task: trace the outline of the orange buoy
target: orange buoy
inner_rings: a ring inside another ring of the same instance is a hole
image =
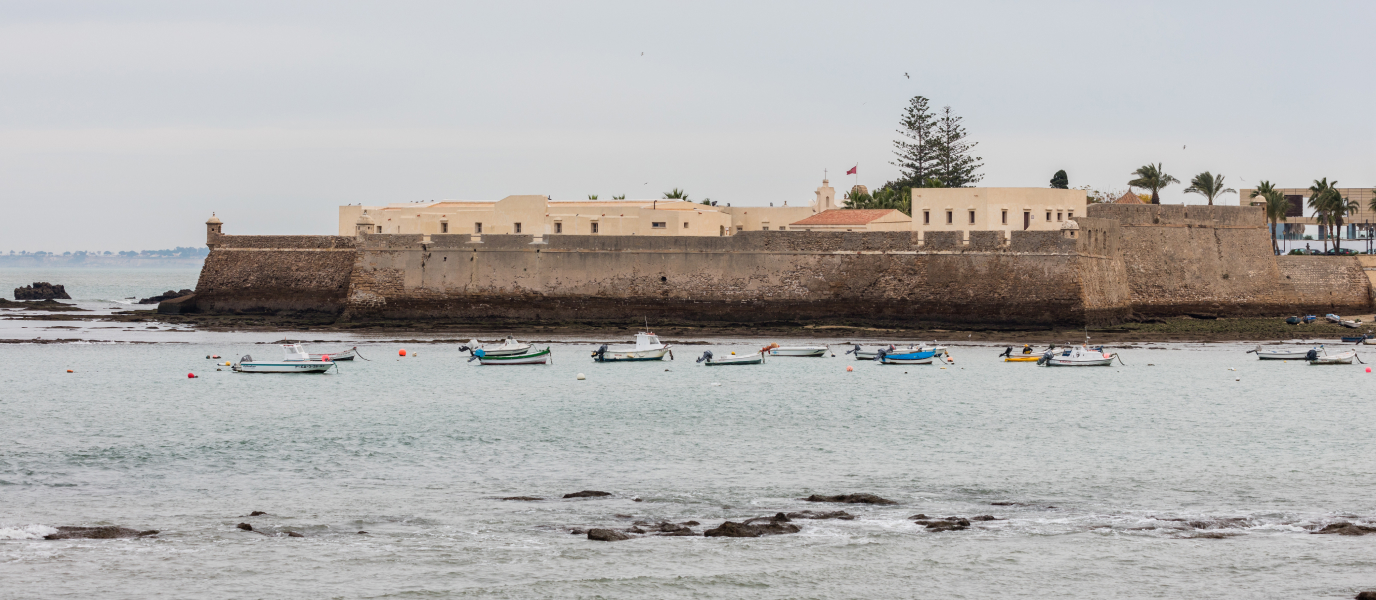
[[[846,372],[850,372],[854,371],[853,366],[847,366],[846,370],[848,371]]]
[[[321,361],[324,362],[331,362],[330,357],[328,354],[324,354],[326,355],[322,355]]]
[[[398,354],[403,357],[407,355],[407,353],[405,349],[401,349]]]
[[[72,373],[75,372],[71,369],[67,369],[66,372],[68,373]],[[1368,369],[1368,372],[1370,372],[1370,369]]]

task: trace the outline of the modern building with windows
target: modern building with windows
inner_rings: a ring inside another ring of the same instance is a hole
[[[1277,235],[1283,239],[1299,239],[1307,232],[1317,240],[1321,240],[1324,234],[1320,228],[1309,229],[1305,226],[1318,225],[1318,221],[1313,215],[1313,210],[1308,207],[1308,201],[1312,193],[1308,188],[1277,188],[1289,204],[1284,221],[1278,223]],[[1357,204],[1357,210],[1344,217],[1343,229],[1339,234],[1345,239],[1366,238],[1371,228],[1376,228],[1376,212],[1371,211],[1371,203],[1376,193],[1370,186],[1361,188],[1336,188],[1341,196]],[[1252,197],[1253,188],[1239,189],[1239,206],[1259,206],[1265,204],[1260,197]]]

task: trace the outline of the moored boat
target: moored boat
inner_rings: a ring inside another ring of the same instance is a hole
[[[595,362],[614,362],[662,360],[667,354],[672,360],[672,354],[669,345],[661,343],[656,334],[649,332],[638,332],[636,338],[636,345],[630,348],[622,347],[612,348],[607,345],[603,345],[591,353]]]
[[[715,357],[711,351],[705,351],[702,357],[697,360],[697,362],[710,366],[747,365],[760,364],[764,363],[764,353],[760,352],[743,355],[735,355],[734,351],[731,355],[723,356],[719,358]]]
[[[1355,350],[1350,350],[1330,355],[1325,352],[1321,352],[1316,349],[1311,349],[1306,355],[1305,360],[1311,365],[1353,364],[1354,359],[1360,361]]]
[[[761,349],[766,352],[771,356],[796,357],[823,357],[828,349],[827,345],[806,346],[780,346],[776,343]]]
[[[1247,353],[1255,353],[1260,360],[1300,360],[1305,359],[1308,353],[1315,350],[1322,350],[1323,346],[1318,346],[1312,349],[1283,349],[1263,350],[1259,344],[1255,349],[1247,351]]]
[[[1358,319],[1359,320],[1343,320],[1339,321],[1339,324],[1344,327],[1351,328],[1356,328],[1361,327],[1362,321]]]
[[[492,357],[503,356],[524,355],[530,353],[532,348],[532,344],[524,344],[517,341],[512,336],[508,336],[500,346],[489,348],[482,347],[479,341],[475,339],[471,340],[468,344],[459,348],[460,351],[468,351],[476,356],[476,351],[482,350],[486,356]]]
[[[345,361],[352,361],[357,354],[357,348],[356,346],[349,349],[334,353],[323,353],[317,354],[313,353],[309,353],[310,360],[317,361],[321,361],[327,359],[334,362]]]
[[[1004,362],[1029,362],[1034,363],[1040,360],[1040,356],[1036,355],[1030,356],[1021,355],[1019,356],[1008,356],[1003,359]]]
[[[886,350],[878,350],[877,359],[881,364],[911,365],[916,364],[931,364],[937,352],[933,350],[908,352],[890,353]]]
[[[279,361],[257,361],[248,355],[243,356],[239,362],[232,365],[231,369],[236,372],[251,373],[322,373],[336,366],[333,361],[313,360],[300,344],[283,344],[284,358]]]
[[[481,365],[513,365],[536,364],[550,364],[552,357],[550,346],[542,350],[516,355],[492,355],[482,349],[475,350],[470,360],[477,359]]]
[[[1358,336],[1345,336],[1341,338],[1341,342],[1347,343],[1362,344],[1373,337],[1369,334],[1365,334]]]
[[[1038,365],[1051,367],[1090,366],[1110,366],[1114,358],[1119,358],[1116,353],[1105,353],[1101,347],[1091,348],[1085,344],[1064,349],[1059,353],[1054,350],[1047,350],[1037,362]]]
[[[1332,323],[1339,323],[1342,321],[1341,316],[1331,313],[1325,315],[1325,319]]]
[[[1296,325],[1301,323],[1301,317],[1297,316],[1286,317],[1285,322],[1291,325]]]

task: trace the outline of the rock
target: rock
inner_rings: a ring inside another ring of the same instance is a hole
[[[158,534],[159,530],[146,530],[142,531],[116,526],[85,527],[65,526],[58,526],[57,533],[46,535],[44,539],[51,540],[74,539],[105,539],[128,538],[139,538]]]
[[[996,506],[1011,506],[1018,505],[1018,503],[1012,502],[1003,502],[993,502],[989,505]]]
[[[72,299],[65,290],[64,285],[56,285],[46,282],[35,282],[30,286],[14,288],[14,298],[17,300],[43,300]]]
[[[358,531],[357,534],[368,534],[368,532],[366,531]]]
[[[987,521],[1006,520],[995,517],[991,515],[982,515],[978,516],[972,517],[969,519],[972,521]]]
[[[704,531],[704,536],[709,537],[759,537],[763,535],[773,535],[795,533],[800,531],[798,526],[785,522],[773,521],[763,524],[750,524],[727,521],[716,528]]]
[[[629,529],[628,528],[627,532],[637,534],[643,534],[647,532],[639,527],[633,527]]]
[[[814,495],[802,499],[811,502],[824,502],[868,504],[887,505],[897,504],[897,502],[885,499],[874,494],[862,493],[860,494],[851,494],[830,496]]]
[[[193,294],[195,290],[186,289],[179,291],[168,290],[164,294],[147,298],[140,299],[137,304],[157,304],[165,300],[170,300]]]
[[[544,499],[539,497],[521,496],[515,496],[513,497],[507,497],[499,498],[500,500],[509,501],[539,501]]]
[[[252,511],[249,516],[251,517],[258,516],[266,515],[267,513],[263,511]]]
[[[683,528],[683,529],[671,532],[661,533],[655,534],[658,536],[672,537],[683,536],[695,536],[698,534],[692,530],[688,528]]]
[[[589,540],[598,541],[621,541],[631,539],[629,535],[609,529],[591,529],[587,531],[587,536]]]
[[[637,497],[632,499],[635,502],[643,502],[643,500],[641,498]]]
[[[1355,600],[1376,600],[1376,591],[1362,591],[1355,596]]]
[[[688,526],[696,526],[700,525],[700,523],[694,520],[690,520],[683,523],[681,523],[681,525]]]
[[[1339,522],[1328,525],[1318,531],[1310,532],[1316,534],[1326,534],[1349,535],[1358,536],[1376,533],[1376,527],[1352,524],[1347,522]]]
[[[627,514],[614,514],[613,516],[616,518],[626,519],[630,519],[634,518],[633,515]]]
[[[914,515],[909,517],[909,519],[920,520],[926,520],[930,518],[927,515],[919,513],[920,514]]]
[[[963,530],[968,528],[970,524],[969,520],[962,519],[954,521],[949,520],[929,521],[924,524],[927,530],[935,532]]]
[[[0,298],[0,308],[5,308],[29,310],[54,311],[86,311],[86,309],[81,309],[71,304],[62,303],[54,300],[26,301],[11,301],[7,299]]]
[[[190,314],[198,311],[197,301],[197,297],[195,293],[162,301],[158,303],[157,314],[169,315]]]
[[[576,529],[570,529],[570,534],[578,535],[582,535],[587,533],[587,531],[583,529],[574,528]]]
[[[644,525],[649,532],[653,532],[662,535],[697,535],[688,527],[667,522],[662,522],[652,525]]]
[[[306,537],[302,534],[297,532],[291,531],[286,532],[287,537]]]
[[[562,498],[602,497],[613,495],[607,492],[588,490],[566,494]]]
[[[237,529],[238,528],[245,531],[253,531],[253,527],[247,523],[241,523],[237,525]]]

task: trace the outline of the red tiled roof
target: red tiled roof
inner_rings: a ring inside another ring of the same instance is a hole
[[[1137,195],[1130,191],[1127,192],[1121,197],[1112,202],[1116,204],[1143,204],[1142,200]]]
[[[788,225],[793,226],[822,225],[866,225],[894,213],[903,214],[895,209],[830,209]]]

